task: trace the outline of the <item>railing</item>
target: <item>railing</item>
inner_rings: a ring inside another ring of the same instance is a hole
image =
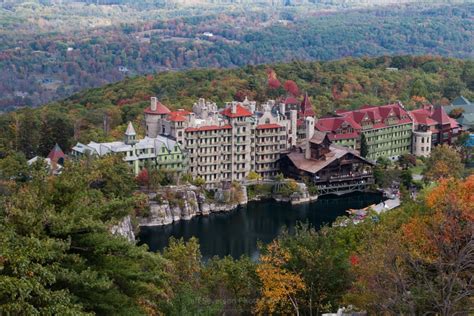
[[[367,178],[372,177],[373,174],[370,172],[366,173],[357,173],[338,175],[332,175],[327,177],[323,177],[318,179],[314,179],[315,184],[316,183],[327,182],[335,182],[351,180],[358,180]]]

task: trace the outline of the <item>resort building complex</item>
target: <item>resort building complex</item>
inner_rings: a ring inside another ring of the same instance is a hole
[[[377,106],[365,106],[353,111],[339,110],[331,117],[317,118],[309,98],[306,94],[301,102],[291,95],[278,101],[270,100],[258,105],[254,101],[230,102],[220,109],[215,103],[200,99],[194,104],[191,111],[180,109],[172,111],[152,96],[150,106],[144,110],[146,130],[145,139],[137,139],[135,129],[130,122],[121,142],[78,144],[73,148],[73,155],[78,156],[86,154],[94,155],[121,154],[137,173],[144,168],[155,168],[188,173],[195,177],[200,177],[210,186],[223,182],[243,181],[252,170],[265,179],[282,172],[293,177],[309,177],[323,189],[330,192],[336,184],[342,189],[366,186],[371,183],[371,165],[380,157],[395,159],[404,154],[412,153],[418,156],[428,156],[432,146],[442,143],[452,143],[459,131],[459,124],[447,115],[443,107],[426,106],[410,112],[400,103]],[[359,152],[365,152],[364,158]]]
[[[178,172],[184,172],[186,165],[185,156],[179,143],[172,139],[167,137],[159,136],[153,138],[147,137],[140,140],[136,140],[136,133],[133,126],[130,122],[124,135],[124,141],[119,141],[103,143],[90,142],[86,145],[78,142],[72,149],[72,155],[78,157],[86,155],[98,156],[102,156],[110,154],[118,154],[123,156],[123,160],[127,162],[133,169],[136,175],[142,168],[154,168]]]
[[[273,101],[262,104],[257,109],[256,102],[245,100],[241,102],[230,102],[220,111],[216,104],[201,99],[193,105],[192,113],[184,110],[170,111],[162,104],[152,97],[150,108],[145,109],[145,117],[147,136],[153,138],[161,135],[175,140],[180,143],[187,155],[187,171],[195,177],[200,176],[209,184],[219,183],[223,181],[240,181],[245,179],[250,171],[255,171],[263,177],[274,176],[279,171],[278,164],[279,158],[298,142],[297,129],[298,116],[304,115],[302,111],[294,109],[287,110],[284,103],[277,104]]]

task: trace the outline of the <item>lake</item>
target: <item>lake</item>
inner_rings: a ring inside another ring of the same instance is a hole
[[[227,213],[214,213],[207,216],[199,216],[187,221],[179,221],[166,226],[150,227],[142,227],[139,237],[141,243],[146,243],[152,251],[160,251],[167,246],[169,237],[189,239],[194,236],[199,239],[202,255],[205,260],[216,255],[222,257],[228,255],[237,258],[244,254],[254,258],[258,257],[258,242],[269,243],[286,227],[291,233],[298,222],[306,222],[318,228],[325,224],[330,224],[339,216],[346,214],[346,210],[350,208],[362,208],[382,201],[382,195],[375,193],[354,193],[342,196],[328,196],[320,197],[316,202],[300,205],[292,205],[288,203],[275,202],[274,200],[251,202],[246,206]]]

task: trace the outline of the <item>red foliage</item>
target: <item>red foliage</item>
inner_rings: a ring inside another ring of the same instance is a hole
[[[278,79],[276,74],[274,70],[269,68],[267,70],[268,86],[273,89],[278,89],[281,85],[280,81]]]
[[[294,96],[298,96],[299,94],[299,89],[297,85],[294,81],[290,80],[287,80],[284,84],[284,88],[286,91]]]
[[[350,264],[353,266],[356,266],[360,264],[360,260],[358,256],[354,254],[349,257]]]
[[[139,173],[136,178],[137,183],[142,186],[148,186],[149,184],[149,176],[148,172],[146,168],[143,168]]]

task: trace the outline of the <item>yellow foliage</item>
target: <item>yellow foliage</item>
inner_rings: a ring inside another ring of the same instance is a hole
[[[279,313],[290,313],[298,308],[296,298],[297,293],[305,290],[305,285],[301,277],[297,274],[287,270],[284,266],[290,258],[290,254],[281,249],[277,241],[275,241],[267,247],[268,253],[261,256],[261,262],[257,269],[257,273],[262,283],[261,297],[257,302],[255,312],[258,314],[265,314],[277,312]]]

